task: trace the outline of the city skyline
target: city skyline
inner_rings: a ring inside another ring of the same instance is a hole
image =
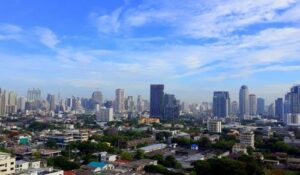
[[[300,64],[299,60],[300,34],[300,2],[290,0],[276,1],[266,0],[255,2],[250,0],[240,1],[230,0],[225,2],[221,1],[188,1],[184,4],[177,0],[160,2],[146,1],[135,1],[101,2],[97,1],[81,2],[40,1],[32,0],[22,3],[12,0],[6,0],[1,3],[0,12],[0,84],[3,89],[13,90],[24,96],[28,88],[34,87],[39,88],[44,92],[54,94],[60,93],[69,96],[73,95],[89,97],[93,91],[100,90],[108,99],[113,99],[115,89],[120,88],[125,89],[127,95],[149,97],[148,85],[158,83],[165,84],[167,89],[179,99],[192,102],[211,101],[213,91],[228,91],[232,99],[237,100],[239,87],[244,84],[248,86],[249,92],[266,99],[267,104],[280,97],[283,98],[287,90],[299,83]]]
[[[117,91],[122,91],[123,96],[124,100],[128,97],[132,97],[136,101],[138,100],[139,96],[143,98],[144,100],[148,100],[150,103],[151,95],[151,90],[147,92],[146,96],[139,94],[129,94],[126,89],[118,88],[114,89],[113,88],[109,95],[104,93],[100,90],[98,89],[91,91],[86,95],[71,94],[71,95],[62,94],[59,92],[51,92],[43,91],[42,89],[38,88],[32,88],[24,89],[24,93],[20,94],[16,91],[12,89],[6,89],[2,87],[0,87],[0,92],[3,91],[11,92],[15,93],[18,97],[23,97],[29,101],[30,102],[32,97],[28,97],[29,93],[34,90],[40,91],[39,92],[39,97],[36,98],[47,100],[48,96],[50,95],[54,95],[55,97],[64,98],[69,98],[73,97],[86,98],[93,100],[95,93],[100,93],[102,101],[103,102],[108,101],[112,101],[116,100],[117,96]],[[211,97],[210,98],[206,100],[191,101],[185,100],[181,98],[178,98],[180,101],[189,104],[197,104],[209,102],[209,103],[213,104],[214,99],[216,91],[217,92],[224,92],[228,93],[231,102],[237,102],[239,106],[239,108],[241,107],[239,101],[241,100],[240,97],[241,89],[246,86],[247,89],[247,85],[241,85],[236,92],[225,91],[211,90],[211,94],[207,95]],[[300,84],[295,84],[287,88],[283,94],[277,97],[274,96],[272,99],[265,98],[264,96],[260,96],[256,95],[256,93],[248,89],[247,90],[248,92],[246,96],[249,99],[247,100],[249,104],[245,105],[248,106],[249,114],[250,112],[250,101],[251,96],[255,96],[255,103],[259,101],[261,99],[263,99],[266,106],[271,104],[275,104],[277,99],[281,98],[285,98],[287,91],[289,91],[296,86],[300,86]],[[159,85],[166,86],[167,90],[169,90],[167,86],[164,84],[149,84],[147,88],[149,89],[153,85]],[[258,108],[254,110],[260,111]],[[255,106],[257,105],[259,104],[255,104]]]

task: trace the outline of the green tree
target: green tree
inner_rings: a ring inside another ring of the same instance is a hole
[[[202,137],[198,142],[199,146],[202,147],[206,148],[210,148],[212,144],[210,140],[208,140],[210,139],[206,137]]]
[[[167,174],[168,172],[168,171],[164,166],[160,165],[148,165],[144,167],[144,170],[149,173],[156,173]]]
[[[49,148],[54,149],[58,147],[57,144],[58,143],[54,140],[49,140],[46,142],[46,146]]]
[[[210,173],[211,169],[209,162],[205,161],[198,161],[194,163],[195,170],[197,175],[206,175]]]
[[[164,161],[163,165],[167,167],[174,168],[178,169],[181,168],[181,164],[176,160],[174,156],[170,155],[166,157]]]
[[[37,152],[33,152],[32,155],[35,159],[40,159],[41,157],[41,156],[40,152],[36,151]]]
[[[130,153],[126,151],[124,151],[123,153],[122,151],[121,158],[122,160],[126,160],[130,161],[133,160],[133,155]]]
[[[139,149],[137,150],[136,150],[135,154],[135,158],[138,159],[143,159],[145,155],[145,154],[144,150]]]
[[[63,170],[72,170],[80,168],[78,167],[80,166],[76,163],[72,162],[68,160],[64,157],[63,156],[60,156],[56,157],[47,159],[47,163],[49,166],[53,166],[57,168],[59,168]]]

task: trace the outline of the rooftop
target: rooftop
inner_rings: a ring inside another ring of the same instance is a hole
[[[102,162],[91,162],[87,165],[90,167],[97,168],[102,168],[106,166],[106,163]]]

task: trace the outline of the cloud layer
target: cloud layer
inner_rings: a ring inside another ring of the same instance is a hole
[[[87,33],[74,36],[62,34],[55,28],[49,28],[39,25],[26,27],[16,24],[0,24],[0,46],[5,45],[4,49],[0,49],[0,65],[3,69],[1,78],[4,83],[17,80],[17,74],[20,80],[28,85],[38,86],[49,82],[65,91],[70,88],[80,88],[88,90],[97,88],[109,90],[120,87],[129,89],[130,93],[139,93],[148,94],[148,84],[161,82],[166,83],[170,90],[179,94],[182,98],[194,101],[211,99],[209,94],[194,96],[201,88],[204,92],[208,89],[212,90],[235,90],[243,83],[250,82],[258,94],[263,94],[263,87],[268,87],[272,84],[295,83],[299,80],[296,75],[300,73],[300,3],[295,0],[263,0],[259,1],[247,0],[225,0],[197,1],[187,0],[183,3],[179,0],[154,1],[146,0],[138,4],[127,3],[105,12],[93,11],[86,12],[86,22],[96,33]],[[279,89],[274,95],[280,95],[283,89]],[[23,48],[15,52],[14,47]],[[5,46],[8,42],[13,46]],[[260,93],[258,86],[262,86]]]

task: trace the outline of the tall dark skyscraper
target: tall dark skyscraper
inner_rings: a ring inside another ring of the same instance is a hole
[[[291,113],[291,93],[289,92],[285,95],[284,102],[284,113],[285,115],[289,113]]]
[[[213,111],[214,117],[223,118],[229,116],[230,112],[230,100],[229,93],[224,91],[216,91],[215,93],[214,91],[213,102]]]
[[[249,97],[249,114],[253,116],[255,116],[257,113],[257,99],[255,94],[250,94]]]
[[[259,115],[263,115],[265,112],[265,102],[264,98],[257,98],[257,114]]]
[[[283,99],[281,98],[277,98],[275,101],[275,118],[276,116],[279,120],[283,120],[284,118],[284,106]]]
[[[179,109],[180,111],[178,101],[176,100],[175,95],[171,94],[165,94],[164,97],[164,112],[163,116],[164,115],[163,119],[166,120],[174,120],[178,119],[179,115]]]
[[[300,113],[300,85],[296,85],[298,86],[295,86],[291,88],[290,97],[290,112],[294,114],[296,114]]]
[[[157,117],[162,118],[163,116],[164,104],[163,106],[164,100],[164,85],[160,84],[152,84],[154,85],[150,85],[150,115],[153,117]]]
[[[290,108],[284,112],[287,114],[285,116],[284,122],[285,121],[287,125],[300,126],[300,85],[295,85],[297,86],[293,86],[290,91],[285,97],[285,105]]]

